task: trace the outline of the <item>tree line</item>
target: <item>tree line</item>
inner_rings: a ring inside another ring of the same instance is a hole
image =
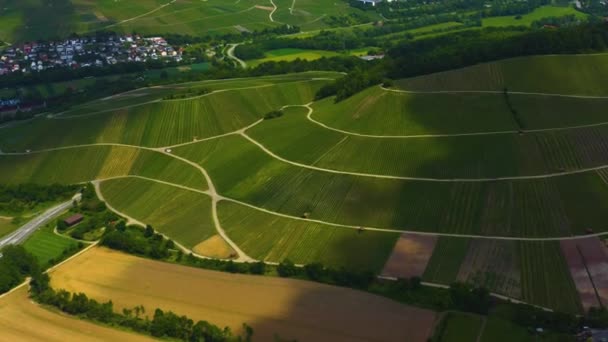
[[[50,285],[50,277],[45,273],[36,272],[32,276],[30,293],[37,302],[54,307],[65,313],[105,324],[127,328],[137,332],[160,338],[171,338],[191,342],[250,342],[253,335],[253,329],[244,324],[246,335],[243,337],[234,335],[229,328],[221,328],[206,321],[195,321],[186,316],[181,316],[170,311],[166,311],[156,308],[151,319],[145,316],[145,308],[141,305],[131,309],[123,309],[122,313],[115,312],[113,302],[109,301],[101,303],[89,297],[83,293],[71,293],[63,289],[55,290]]]
[[[22,213],[35,208],[41,204],[51,202],[64,201],[72,197],[78,191],[79,187],[72,185],[66,185],[54,184],[50,185],[28,184],[20,184],[16,185],[0,184],[0,211],[18,215]]]

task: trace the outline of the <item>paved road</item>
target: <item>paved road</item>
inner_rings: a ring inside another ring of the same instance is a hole
[[[42,214],[33,219],[12,233],[0,240],[0,249],[8,245],[14,245],[23,243],[28,237],[45,224],[62,213],[63,212],[71,207],[74,199],[80,200],[80,193],[71,200],[49,209]]]

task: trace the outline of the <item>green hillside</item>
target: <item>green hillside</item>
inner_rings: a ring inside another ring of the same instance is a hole
[[[402,80],[398,82],[399,87],[409,90],[422,91],[470,91],[474,90],[503,91],[505,87],[510,91],[559,94],[597,96],[608,96],[608,90],[605,86],[605,80],[608,75],[608,54],[596,54],[594,55],[559,55],[524,57],[477,65],[457,70],[444,72]]]
[[[265,114],[289,104],[302,104],[312,101],[316,90],[329,81],[323,80],[299,81],[279,85],[271,85],[245,89],[221,91],[189,99],[167,100],[150,103],[136,104],[118,109],[99,112],[92,111],[93,115],[63,116],[48,118],[42,117],[18,125],[10,129],[0,130],[0,147],[5,151],[22,151],[26,149],[38,149],[51,147],[98,143],[116,143],[152,147],[160,147],[190,142],[194,140],[227,133],[247,126],[262,118]]]
[[[104,181],[101,185],[101,192],[104,198],[115,209],[145,224],[152,225],[156,231],[169,236],[176,241],[189,248],[193,247],[216,233],[211,218],[211,199],[207,195],[147,180],[130,178]]]
[[[3,183],[13,184],[24,183],[35,183],[46,184],[59,183],[70,184],[131,175],[157,179],[168,182],[203,190],[207,188],[206,182],[200,171],[184,162],[158,152],[129,147],[117,146],[87,146],[21,155],[0,155],[0,176]]]

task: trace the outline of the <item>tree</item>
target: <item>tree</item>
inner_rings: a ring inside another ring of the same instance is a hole
[[[296,275],[297,275],[298,271],[297,267],[294,264],[294,263],[287,259],[280,263],[277,268],[277,271],[280,277],[292,277]]]
[[[144,236],[147,238],[151,237],[153,236],[155,232],[151,225],[146,225],[145,230]]]

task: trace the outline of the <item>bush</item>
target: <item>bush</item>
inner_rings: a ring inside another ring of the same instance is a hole
[[[276,118],[278,118],[284,115],[284,114],[282,111],[278,110],[274,111],[272,111],[264,115],[264,120],[268,120]]]

